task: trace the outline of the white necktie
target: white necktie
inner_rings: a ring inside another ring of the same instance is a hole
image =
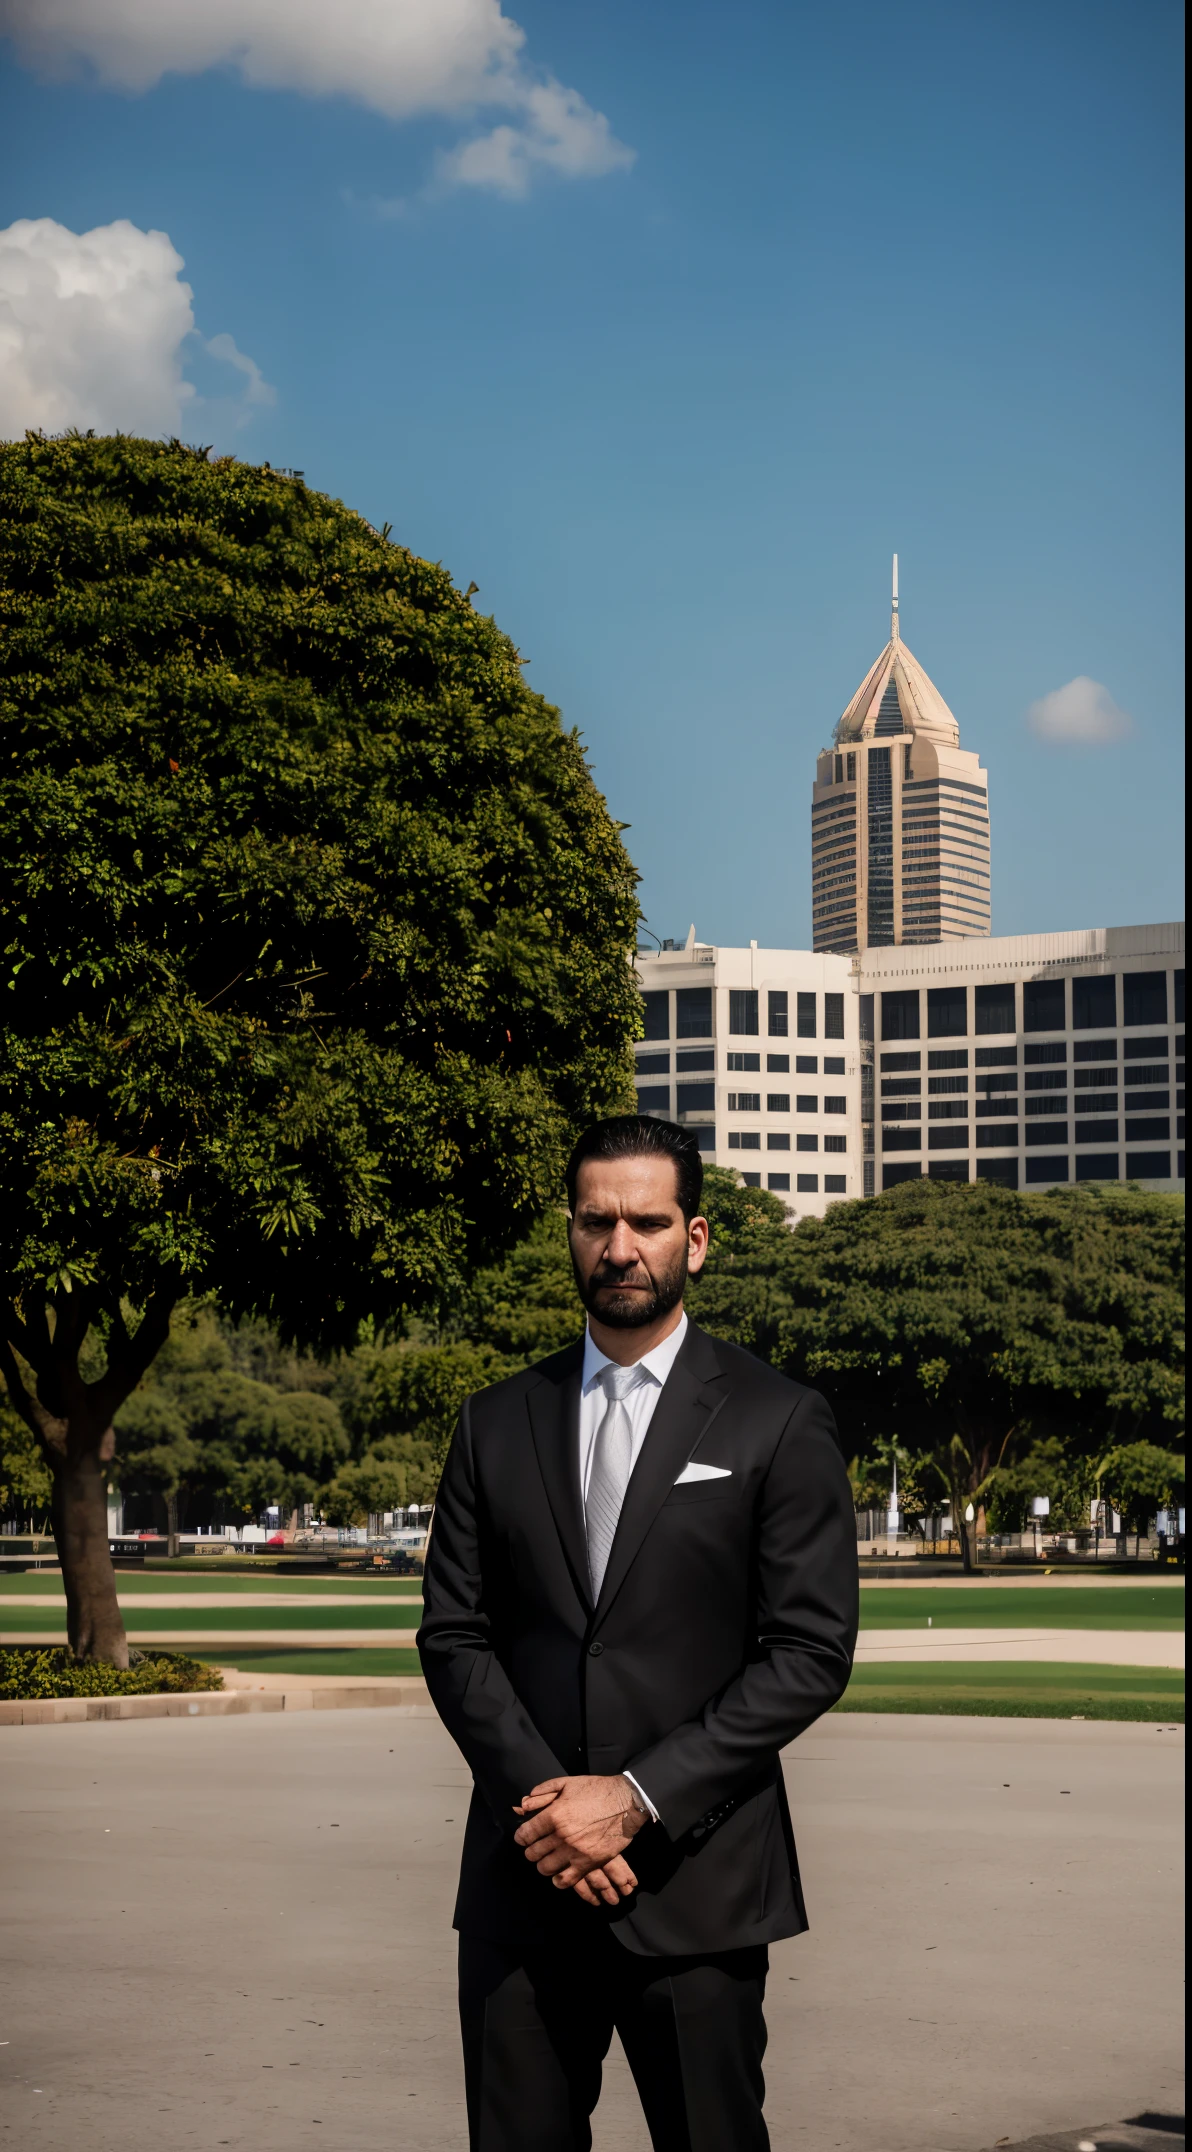
[[[640,1368],[607,1364],[597,1378],[609,1401],[596,1432],[585,1509],[585,1521],[590,1577],[594,1601],[599,1595],[634,1458],[632,1425],[625,1398],[641,1379]]]

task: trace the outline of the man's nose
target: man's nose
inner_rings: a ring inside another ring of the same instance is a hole
[[[624,1268],[638,1260],[639,1253],[635,1236],[624,1220],[619,1220],[606,1244],[605,1258],[613,1267]]]

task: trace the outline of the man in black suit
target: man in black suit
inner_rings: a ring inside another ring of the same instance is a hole
[[[848,1681],[857,1619],[857,1563],[852,1495],[825,1400],[688,1322],[682,1294],[708,1248],[699,1152],[690,1133],[658,1120],[627,1117],[599,1123],[579,1141],[569,1166],[570,1245],[588,1330],[578,1344],[466,1401],[443,1476],[428,1557],[419,1645],[432,1699],[474,1773],[455,1922],[460,1934],[460,2003],[472,2152],[584,2152],[614,2025],[632,2068],[656,2152],[763,2152],[766,1945],[807,1927],[779,1751],[839,1698]]]

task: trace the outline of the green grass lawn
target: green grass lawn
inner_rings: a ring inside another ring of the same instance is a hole
[[[312,1607],[267,1606],[254,1610],[249,1603],[242,1607],[141,1609],[127,1604],[123,1607],[124,1625],[129,1636],[210,1638],[221,1633],[260,1629],[288,1631],[314,1629],[350,1632],[355,1629],[416,1629],[421,1619],[421,1602],[387,1600],[373,1605]],[[0,1630],[13,1636],[61,1627],[65,1634],[65,1605],[0,1606]]]
[[[193,1654],[208,1664],[233,1665],[242,1671],[301,1676],[322,1675],[347,1676],[357,1679],[395,1675],[418,1676],[421,1670],[417,1651],[367,1647],[343,1650],[315,1648],[291,1651],[229,1646],[224,1654],[206,1645]]]
[[[1184,1722],[1184,1677],[1180,1670],[1027,1662],[958,1666],[930,1664],[909,1666],[893,1664],[857,1667],[838,1711],[1103,1719]]]
[[[926,1627],[929,1616],[934,1627],[1046,1627],[1079,1630],[1180,1630],[1184,1623],[1184,1593],[1183,1584],[1098,1586],[992,1585],[980,1584],[930,1588],[865,1586],[860,1595],[861,1629]]]

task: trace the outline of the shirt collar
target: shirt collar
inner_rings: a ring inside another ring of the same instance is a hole
[[[665,1384],[683,1343],[689,1324],[685,1311],[681,1311],[679,1324],[660,1344],[644,1355],[636,1364],[660,1387]],[[585,1329],[582,1386],[585,1391],[596,1381],[605,1366],[611,1364],[610,1358],[595,1345],[589,1329]]]

